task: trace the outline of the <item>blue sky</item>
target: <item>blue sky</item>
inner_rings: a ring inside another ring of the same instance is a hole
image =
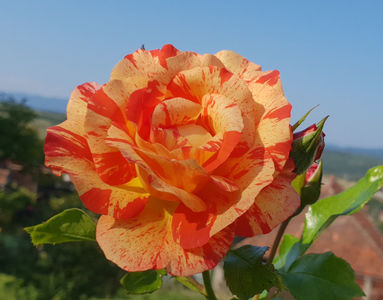
[[[14,1],[0,0],[0,90],[12,92],[23,92],[63,98],[67,98],[74,87],[86,81],[106,82],[114,65],[126,54],[135,50],[144,44],[147,49],[159,48],[166,43],[171,43],[181,50],[190,50],[202,53],[214,53],[222,49],[230,49],[261,65],[264,70],[273,69],[280,70],[286,96],[293,105],[293,120],[297,119],[313,106],[320,104],[309,120],[315,122],[329,113],[330,117],[326,126],[327,141],[335,145],[366,147],[383,147],[383,17],[383,1],[224,1],[95,1],[37,1]]]

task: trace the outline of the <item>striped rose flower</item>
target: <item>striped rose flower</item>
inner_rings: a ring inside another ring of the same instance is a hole
[[[299,206],[299,199],[291,185],[294,166],[288,159],[292,141],[292,133],[289,125],[291,106],[284,96],[278,71],[261,71],[261,67],[230,51],[221,51],[214,55],[180,51],[170,45],[166,45],[160,50],[140,50],[128,55],[113,68],[110,81],[102,86],[95,83],[86,83],[77,87],[72,94],[67,107],[67,120],[59,125],[48,129],[45,147],[46,163],[56,174],[68,173],[85,206],[100,216],[97,226],[97,241],[107,258],[129,272],[165,268],[171,275],[186,276],[214,268],[231,246],[234,235],[251,236],[268,232],[292,214]]]

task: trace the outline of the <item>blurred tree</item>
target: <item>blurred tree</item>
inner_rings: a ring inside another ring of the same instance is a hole
[[[8,98],[6,99],[0,99],[0,161],[10,160],[22,165],[27,172],[35,169],[41,165],[43,160],[43,141],[39,138],[36,130],[32,128],[30,124],[38,115],[33,110],[26,106],[26,100],[17,103],[13,98]]]
[[[20,299],[41,300],[88,299],[92,297],[112,297],[120,287],[119,280],[124,272],[106,260],[96,243],[75,243],[57,246],[45,246],[35,247],[23,228],[29,226],[40,223],[67,208],[72,207],[79,207],[83,208],[80,200],[71,183],[53,175],[47,170],[43,168],[43,142],[39,137],[37,131],[32,127],[32,123],[38,116],[33,110],[26,106],[26,100],[18,102],[12,98],[0,99],[0,164],[8,160],[22,166],[22,171],[32,174],[31,179],[37,186],[37,192],[32,192],[17,181],[10,181],[0,192],[0,299],[8,299],[13,300]]]

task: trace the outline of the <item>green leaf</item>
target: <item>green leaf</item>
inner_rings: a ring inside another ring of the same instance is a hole
[[[123,276],[121,280],[121,284],[124,288],[129,294],[142,294],[151,293],[162,287],[162,276],[166,274],[166,270],[148,270],[141,272],[130,272]]]
[[[304,121],[307,117],[313,110],[319,106],[318,104],[317,106],[316,106],[312,108],[299,120],[292,126],[292,131],[295,131]]]
[[[202,295],[206,295],[206,292],[203,285],[202,285],[192,277],[182,277],[178,276],[177,278],[176,276],[176,280],[186,287],[192,290],[202,294]]]
[[[360,210],[367,202],[383,185],[383,165],[381,165],[370,169],[365,176],[361,179],[352,187],[337,195],[328,197],[317,202],[311,206],[306,214],[305,223],[302,239],[302,243],[305,245],[306,249],[319,237],[320,233],[330,225],[338,216],[345,215],[350,215]]]
[[[297,259],[300,254],[300,246],[299,239],[296,237],[289,234],[286,234],[280,246],[278,255],[274,258],[273,263],[275,268],[280,269],[284,268],[284,270],[288,270],[288,269],[293,262]]]
[[[95,236],[96,224],[90,217],[81,210],[76,208],[74,208],[65,210],[59,214],[51,218],[45,222],[34,226],[24,228],[30,235],[34,245],[47,244],[53,244],[69,242],[84,241],[95,241]]]
[[[281,272],[283,282],[293,296],[298,300],[326,300],[330,299],[345,300],[363,296],[363,292],[355,281],[355,273],[347,262],[332,253],[328,252],[323,254],[308,254],[298,259],[290,268],[288,272]]]
[[[263,257],[268,248],[269,247],[256,247],[247,245],[237,249],[230,250],[224,260],[224,272],[226,281],[229,288],[233,294],[239,297],[239,299],[248,299],[256,294],[260,294],[263,290],[267,290],[274,286],[280,286],[281,282],[280,278],[277,272],[274,268],[272,264],[263,263]]]

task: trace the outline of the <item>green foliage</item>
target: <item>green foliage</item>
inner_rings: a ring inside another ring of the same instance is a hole
[[[43,143],[40,139],[36,130],[32,129],[30,125],[33,120],[37,117],[36,113],[25,105],[25,101],[20,103],[15,102],[12,98],[5,101],[0,102],[0,161],[9,160],[22,164],[27,171],[40,166],[43,161],[43,155],[42,151],[43,147]]]
[[[30,208],[36,203],[37,195],[31,192],[23,187],[10,187],[0,192],[0,226],[9,227],[14,220],[14,219],[19,217],[21,213],[26,209],[24,208]]]
[[[285,270],[289,270],[288,269],[293,262],[297,259],[300,254],[299,239],[289,234],[286,234],[280,246],[279,250],[279,254],[274,258],[273,263],[275,267],[275,268],[280,269],[284,268]]]
[[[129,294],[142,294],[151,293],[161,288],[162,286],[162,276],[167,274],[165,270],[147,270],[149,271],[137,272],[130,272],[125,275],[121,280],[121,284],[124,288]]]
[[[9,187],[1,193],[0,206],[6,203],[7,211],[3,216],[9,216],[0,221],[1,232],[0,237],[0,263],[2,275],[14,278],[12,283],[4,283],[4,288],[0,288],[0,299],[62,300],[71,299],[109,298],[115,295],[120,286],[119,281],[123,274],[121,270],[106,260],[103,254],[95,243],[73,243],[63,244],[59,246],[43,245],[36,247],[32,244],[30,238],[22,228],[39,223],[60,212],[69,206],[82,206],[78,196],[72,192],[67,183],[62,182],[60,178],[45,173],[39,180],[38,195],[29,192],[22,188],[15,188]],[[25,201],[21,198],[32,196],[32,199]],[[40,184],[42,178],[44,184]]]
[[[115,294],[120,286],[118,280],[122,275],[122,271],[118,268],[107,261],[102,253],[94,243],[70,243],[57,246],[48,245],[36,248],[30,241],[27,235],[22,236],[18,236],[2,233],[0,237],[0,258],[1,272],[17,278],[21,280],[23,286],[29,286],[35,290],[37,294],[36,300],[47,300],[54,299],[58,300],[75,299],[87,299],[92,296],[103,297],[109,297]],[[2,299],[9,299],[4,297],[0,294]],[[28,299],[23,297],[18,298],[15,299]]]
[[[362,296],[363,294],[356,282],[353,270],[346,262],[330,253],[320,254],[313,254],[302,256],[310,246],[319,236],[338,216],[345,215],[350,215],[360,210],[367,202],[383,185],[383,166],[378,166],[369,170],[365,176],[351,188],[337,195],[320,200],[311,206],[306,214],[305,226],[302,236],[300,240],[290,235],[286,235],[281,245],[279,254],[274,261],[281,274],[284,283],[297,300],[310,298],[315,300],[330,299],[352,299],[353,297]]]
[[[355,277],[354,272],[348,263],[328,251],[327,253],[321,254],[309,254],[302,257],[293,263],[287,272],[280,272],[284,283],[292,295],[298,300],[325,300],[332,299],[345,300],[365,295],[355,281]]]
[[[207,298],[178,284],[173,279],[166,276],[167,277],[163,277],[163,285],[160,289],[155,292],[147,294],[127,294],[126,290],[122,288],[117,293],[114,297],[107,299],[123,300],[121,299],[140,300],[202,300]],[[94,299],[91,300],[101,300],[100,298]]]
[[[377,167],[370,169],[362,179],[352,187],[341,193],[321,200],[312,205],[306,214],[305,225],[302,237],[302,242],[307,248],[319,235],[325,229],[340,215],[350,215],[360,210],[367,202],[383,185],[383,166],[377,166]]]
[[[53,217],[43,223],[33,226],[25,228],[25,229],[30,235],[34,245],[62,243],[80,241],[95,241],[96,224],[89,216],[79,209],[74,208],[72,209],[68,209]]]
[[[239,297],[239,299],[248,299],[256,294],[261,293],[263,290],[267,290],[274,286],[280,286],[280,279],[278,274],[272,264],[263,263],[263,257],[268,248],[266,247],[256,247],[247,245],[237,249],[230,250],[224,260],[224,273],[227,284],[233,294]]]
[[[0,294],[2,299],[13,300],[17,300],[21,299],[28,300],[33,300],[38,299],[38,291],[33,286],[24,284],[23,280],[9,275],[0,273]]]

